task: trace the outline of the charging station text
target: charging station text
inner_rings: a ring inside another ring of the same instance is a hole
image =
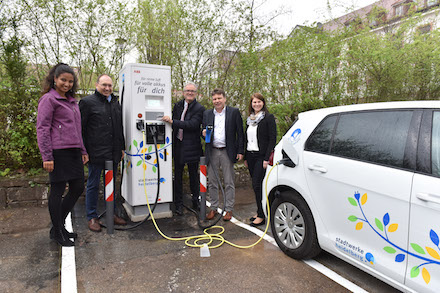
[[[165,83],[161,83],[159,79],[150,79],[146,80],[143,77],[141,81],[134,81],[134,85],[137,86],[137,93],[144,93],[151,89],[151,93],[154,94],[165,94]]]

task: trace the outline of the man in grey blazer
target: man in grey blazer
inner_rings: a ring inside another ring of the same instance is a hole
[[[226,96],[224,90],[218,88],[213,90],[212,95],[212,100],[214,109],[209,109],[204,112],[202,124],[203,128],[202,134],[205,138],[205,150],[207,159],[209,180],[208,185],[209,194],[211,202],[211,210],[206,217],[209,220],[216,216],[219,203],[219,183],[215,174],[216,171],[222,170],[224,180],[226,204],[224,208],[226,212],[223,218],[226,222],[231,219],[235,200],[235,178],[234,163],[243,159],[244,149],[244,136],[242,118],[238,108],[226,106]]]

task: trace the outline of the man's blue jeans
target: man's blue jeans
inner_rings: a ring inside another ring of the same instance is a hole
[[[86,196],[86,209],[87,219],[90,220],[94,218],[98,218],[97,209],[98,198],[100,181],[101,179],[104,167],[104,164],[95,164],[89,163],[88,166],[89,173],[88,174]],[[118,163],[114,163],[113,168],[114,172],[113,173],[114,192],[116,192],[115,188],[116,178]],[[115,207],[116,210],[116,204]]]
[[[103,164],[93,164],[89,163],[88,168],[89,172],[88,173],[87,185],[86,196],[86,207],[87,219],[90,220],[94,218],[98,218],[97,211],[97,207],[99,188],[100,181],[103,168]]]

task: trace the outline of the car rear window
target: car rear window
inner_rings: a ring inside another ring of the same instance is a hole
[[[394,111],[359,112],[353,113],[341,114],[337,125],[331,150],[331,154],[366,161],[398,167],[403,167],[405,148],[413,111]]]
[[[318,126],[315,130],[312,135],[308,140],[305,149],[310,151],[326,153],[330,152],[330,145],[334,129],[338,116],[334,115],[335,116],[330,116],[324,119]]]

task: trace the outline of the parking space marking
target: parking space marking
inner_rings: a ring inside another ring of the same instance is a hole
[[[303,260],[303,262],[319,272],[340,285],[344,287],[352,292],[360,293],[364,293],[368,292],[350,281],[346,279],[330,269],[326,267],[320,263],[314,260]],[[260,237],[263,235],[264,231],[257,228],[251,226],[240,221],[233,217],[232,216],[231,222],[238,226],[243,228],[255,234]],[[263,239],[274,245],[278,247],[274,238],[266,234]]]
[[[360,293],[369,292],[365,290],[346,279],[318,262],[312,259],[310,260],[303,260],[303,262],[315,269],[347,289],[353,292]]]
[[[77,293],[76,263],[75,262],[75,246],[71,247],[62,247],[61,281],[61,293]],[[352,292],[361,293],[366,293],[367,291],[358,286],[321,264],[314,260],[303,260],[303,262],[327,277]],[[260,237],[264,234],[264,231],[244,223],[238,220],[234,217],[232,217],[231,222],[236,225],[253,233]],[[71,215],[70,212],[66,219],[66,229],[72,233],[72,226]],[[273,245],[278,247],[274,238],[267,234],[262,238]],[[218,209],[218,213],[222,213],[222,209]],[[208,201],[207,206],[211,205]]]
[[[253,227],[238,220],[234,217],[232,217],[230,221],[240,227],[244,228],[260,237],[264,234],[264,231],[261,230],[255,227]],[[276,242],[274,238],[267,234],[265,235],[264,235],[263,239],[276,246],[277,246]]]
[[[62,246],[61,269],[61,293],[76,293],[77,291],[76,264],[75,261],[75,246],[70,247],[66,247]],[[72,226],[71,213],[69,213],[66,219],[65,226],[68,231],[71,232],[73,231]]]

